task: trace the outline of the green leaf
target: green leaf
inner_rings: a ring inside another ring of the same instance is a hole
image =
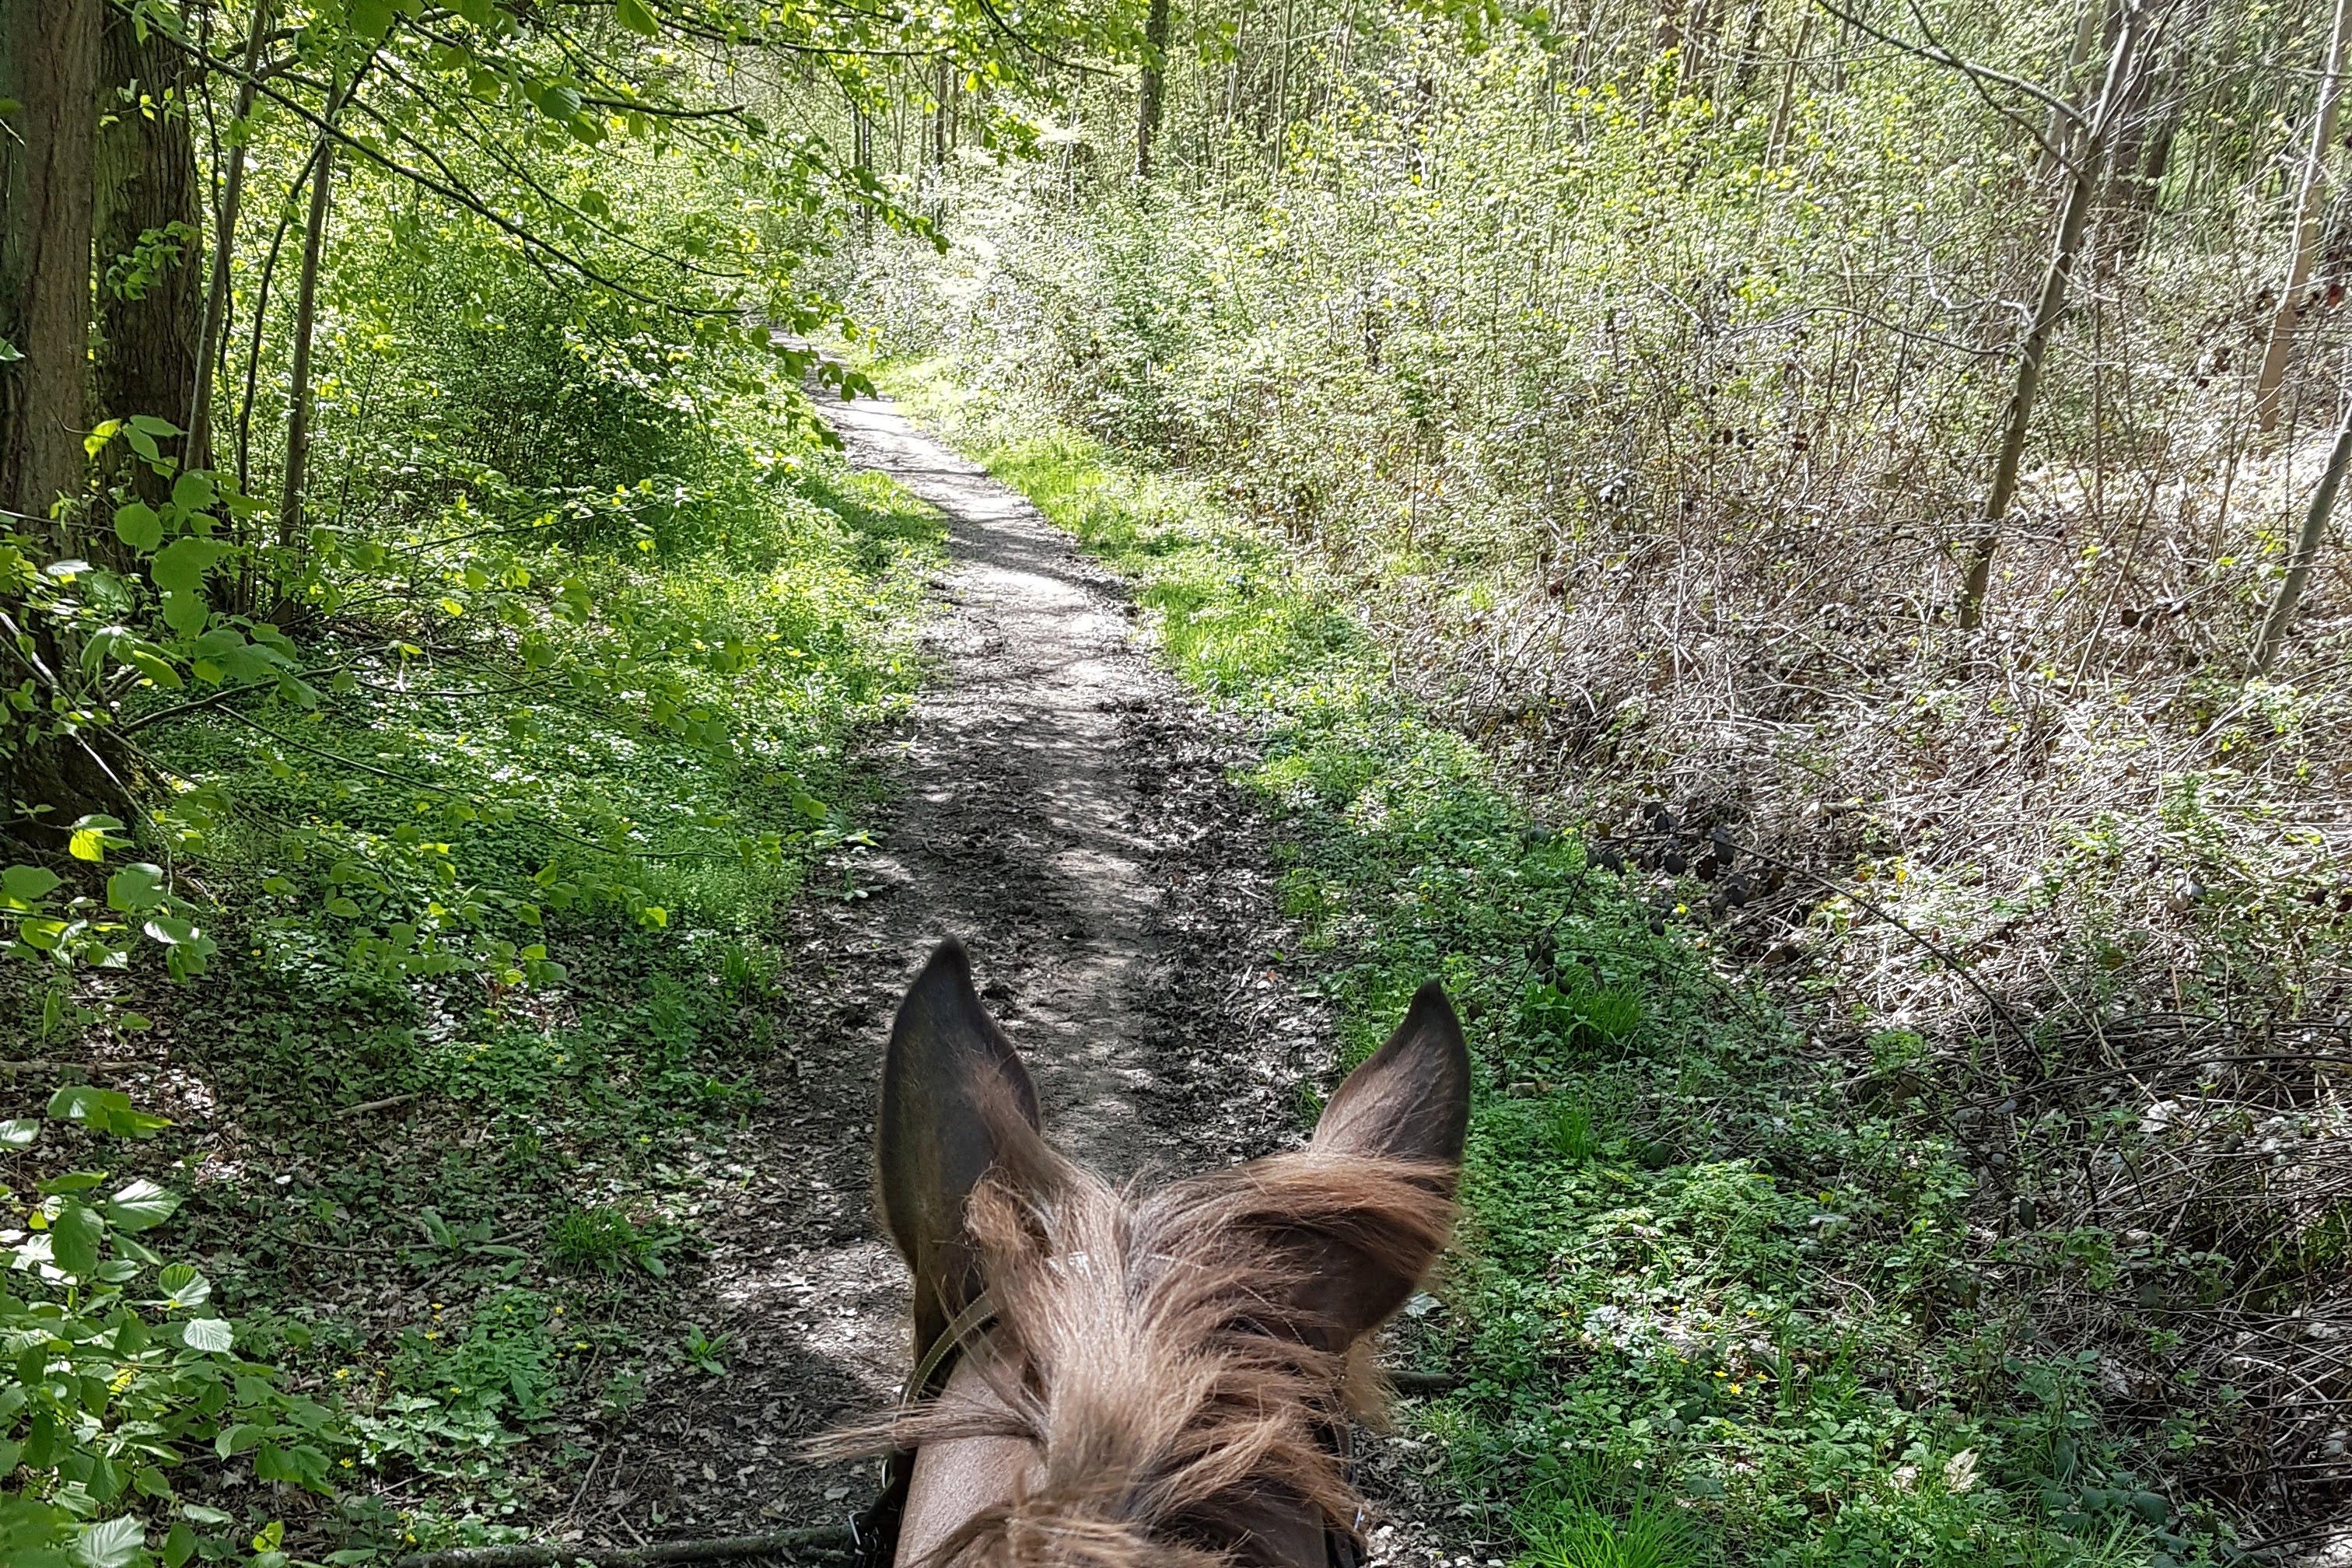
[[[159,688],[166,689],[180,689],[185,684],[176,667],[158,652],[143,646],[133,646],[121,651],[122,656]]]
[[[199,940],[199,932],[192,921],[178,917],[158,916],[142,923],[142,931],[150,939],[168,947],[190,946]]]
[[[111,1130],[119,1117],[131,1114],[128,1095],[85,1084],[61,1086],[51,1097],[45,1112],[51,1121],[79,1122],[100,1131]]]
[[[159,548],[163,540],[163,530],[160,517],[152,507],[141,501],[134,501],[116,510],[114,517],[114,528],[118,537],[125,545],[136,551],[152,552]]]
[[[45,868],[32,866],[13,866],[0,872],[0,891],[19,907],[28,909],[34,906],[61,885],[61,879]]]
[[[209,610],[203,598],[194,592],[174,591],[164,594],[162,608],[163,616],[167,626],[184,637],[194,637],[203,630],[209,617]]]
[[[173,1194],[142,1177],[127,1184],[108,1199],[106,1213],[108,1220],[119,1229],[134,1234],[163,1223],[175,1210],[180,1200]]]
[[[159,1285],[164,1293],[167,1307],[173,1310],[184,1310],[199,1305],[210,1298],[212,1288],[208,1279],[193,1266],[185,1263],[175,1263],[163,1268],[159,1276]]]
[[[226,1354],[233,1349],[234,1331],[229,1320],[219,1318],[198,1318],[190,1320],[184,1325],[184,1342],[188,1349],[205,1352]],[[239,1426],[222,1435],[220,1452],[222,1458],[240,1449],[227,1446],[240,1434],[247,1434],[250,1439],[241,1446],[250,1447],[252,1441],[258,1441],[258,1428]]]
[[[659,32],[658,23],[643,0],[616,0],[615,14],[622,25],[646,37],[657,37]]]
[[[160,1556],[165,1568],[181,1568],[193,1556],[198,1541],[191,1526],[184,1520],[173,1522],[167,1535]]]
[[[194,537],[176,539],[156,553],[149,571],[157,586],[168,593],[194,593],[201,587],[205,575],[231,548],[222,542]]]
[[[99,1213],[78,1200],[68,1198],[61,1205],[59,1212],[51,1223],[53,1259],[60,1269],[85,1279],[95,1273],[99,1261],[99,1246],[104,1236],[105,1222]]]
[[[80,1568],[128,1568],[145,1553],[143,1528],[138,1520],[127,1515],[89,1526],[71,1547],[71,1561]]]
[[[108,904],[113,910],[128,914],[143,914],[165,903],[164,874],[160,867],[151,863],[136,863],[122,868],[109,878],[107,888]]]
[[[38,1118],[20,1118],[0,1122],[0,1150],[19,1151],[32,1147],[37,1140],[41,1123]]]
[[[211,478],[202,472],[185,472],[175,480],[171,499],[173,505],[188,512],[203,512],[210,510],[217,500],[217,492]]]
[[[149,415],[134,415],[127,422],[130,428],[150,436],[161,438],[175,437],[183,434],[180,427],[163,418]]]

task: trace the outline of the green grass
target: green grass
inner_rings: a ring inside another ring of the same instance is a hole
[[[592,581],[605,684],[540,682],[520,705],[494,644],[461,647],[462,627],[340,619],[320,637],[360,679],[316,705],[195,710],[142,734],[179,787],[142,832],[142,858],[168,859],[219,945],[207,973],[180,986],[146,963],[105,981],[110,1017],[135,1012],[145,1031],[96,1042],[136,1070],[118,1081],[173,1126],[103,1156],[119,1173],[148,1175],[186,1198],[159,1245],[199,1259],[241,1355],[277,1364],[288,1391],[317,1397],[331,1418],[315,1445],[331,1484],[318,1495],[224,1489],[210,1451],[170,1472],[179,1500],[234,1522],[240,1541],[277,1519],[300,1558],[512,1538],[563,1508],[607,1418],[664,1379],[704,1375],[723,1352],[697,1331],[695,1211],[754,1100],[756,1071],[774,1046],[779,916],[814,856],[855,835],[875,782],[848,764],[854,732],[910,703],[923,669],[911,643],[942,541],[938,519],[887,482],[810,450],[736,489],[728,522],[650,549],[547,545],[526,558],[533,581]],[[0,972],[0,1034],[37,1035],[41,995],[23,966]],[[726,745],[680,733],[682,723],[724,721]],[[71,1158],[71,1137],[52,1132],[34,1159]]]
[[[1735,1561],[1789,1568],[2170,1562],[2228,1554],[2207,1508],[2161,1494],[2165,1445],[2106,1422],[2092,1366],[2053,1347],[1978,1281],[1966,1208],[1974,1184],[1960,1150],[1930,1119],[1851,1100],[1843,1076],[1760,993],[1715,960],[1703,925],[1665,926],[1612,874],[1588,865],[1580,836],[1538,827],[1466,740],[1425,722],[1387,681],[1382,651],[1282,543],[1226,516],[1200,489],[967,399],[936,364],[898,365],[884,384],[1133,582],[1175,670],[1262,750],[1244,779],[1279,824],[1283,907],[1301,926],[1301,976],[1338,1005],[1350,1060],[1374,1047],[1423,980],[1443,978],[1460,1005],[1481,1069],[1465,1175],[1463,1237],[1435,1311],[1414,1325],[1414,1353],[1465,1374],[1464,1391],[1411,1412],[1410,1421],[1441,1439],[1475,1519],[1523,1542],[1526,1563],[1561,1568]]]

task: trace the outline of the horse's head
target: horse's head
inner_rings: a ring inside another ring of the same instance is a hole
[[[1316,1568],[1352,1548],[1359,1510],[1342,1456],[1348,1415],[1374,1395],[1360,1342],[1406,1300],[1445,1241],[1466,1123],[1470,1071],[1459,1026],[1441,989],[1424,986],[1398,1032],[1333,1094],[1307,1148],[1181,1181],[1146,1194],[1118,1191],[1055,1153],[1039,1129],[1036,1094],[1016,1052],[980,1004],[963,950],[950,942],[935,953],[899,1006],[885,1065],[878,1142],[882,1216],[913,1273],[917,1396],[862,1440],[898,1450],[907,1488],[896,1561],[906,1568],[1018,1568],[1066,1563],[1098,1568],[1203,1568],[1220,1562]]]

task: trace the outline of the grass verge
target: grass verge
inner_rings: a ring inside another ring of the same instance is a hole
[[[26,964],[0,968],[0,1033],[56,1058],[12,1064],[0,1110],[0,1195],[29,1219],[0,1242],[40,1252],[0,1294],[17,1381],[0,1384],[0,1558],[65,1562],[46,1542],[84,1521],[74,1561],[220,1560],[375,1562],[415,1547],[506,1540],[576,1505],[601,1436],[661,1381],[716,1374],[725,1352],[697,1327],[698,1216],[727,1198],[740,1166],[730,1148],[756,1103],[755,1069],[774,1046],[778,917],[816,853],[856,833],[866,784],[844,756],[854,731],[908,705],[922,673],[911,639],[943,536],[935,514],[804,443],[721,473],[717,497],[676,506],[676,528],[602,541],[551,525],[449,572],[450,595],[430,620],[349,608],[317,628],[315,703],[208,700],[158,713],[140,740],[172,790],[134,835],[210,935],[209,963],[185,985],[151,963],[59,979]],[[551,676],[499,636],[466,634],[492,616],[463,599],[474,579],[579,585],[579,613],[525,628],[590,644],[595,679]],[[427,516],[421,535],[463,531]]]

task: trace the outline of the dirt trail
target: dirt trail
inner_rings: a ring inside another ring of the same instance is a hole
[[[868,1149],[882,1048],[897,995],[934,942],[953,933],[968,942],[983,994],[1037,1077],[1049,1131],[1063,1148],[1109,1175],[1171,1176],[1297,1142],[1297,1087],[1330,1062],[1326,1020],[1267,965],[1280,943],[1261,826],[1225,780],[1234,759],[1138,640],[1134,607],[1115,577],[1083,558],[1025,502],[901,418],[887,403],[823,405],[856,464],[887,471],[949,520],[952,561],[926,642],[938,668],[911,722],[870,742],[865,761],[895,792],[875,848],[819,870],[810,884],[863,896],[803,898],[793,909],[789,969],[777,981],[784,1044],[762,1084],[764,1108],[707,1180],[716,1191],[700,1221],[713,1250],[707,1328],[726,1333],[727,1375],[695,1384],[673,1379],[626,1422],[603,1470],[583,1486],[570,1524],[592,1536],[719,1535],[839,1519],[871,1495],[874,1467],[816,1468],[793,1458],[799,1439],[887,1404],[907,1365],[905,1273],[871,1216]],[[1428,1461],[1393,1443],[1372,1455],[1370,1484],[1402,1500],[1395,1479]],[[1427,1531],[1401,1521],[1375,1540],[1391,1560],[1433,1561]]]

